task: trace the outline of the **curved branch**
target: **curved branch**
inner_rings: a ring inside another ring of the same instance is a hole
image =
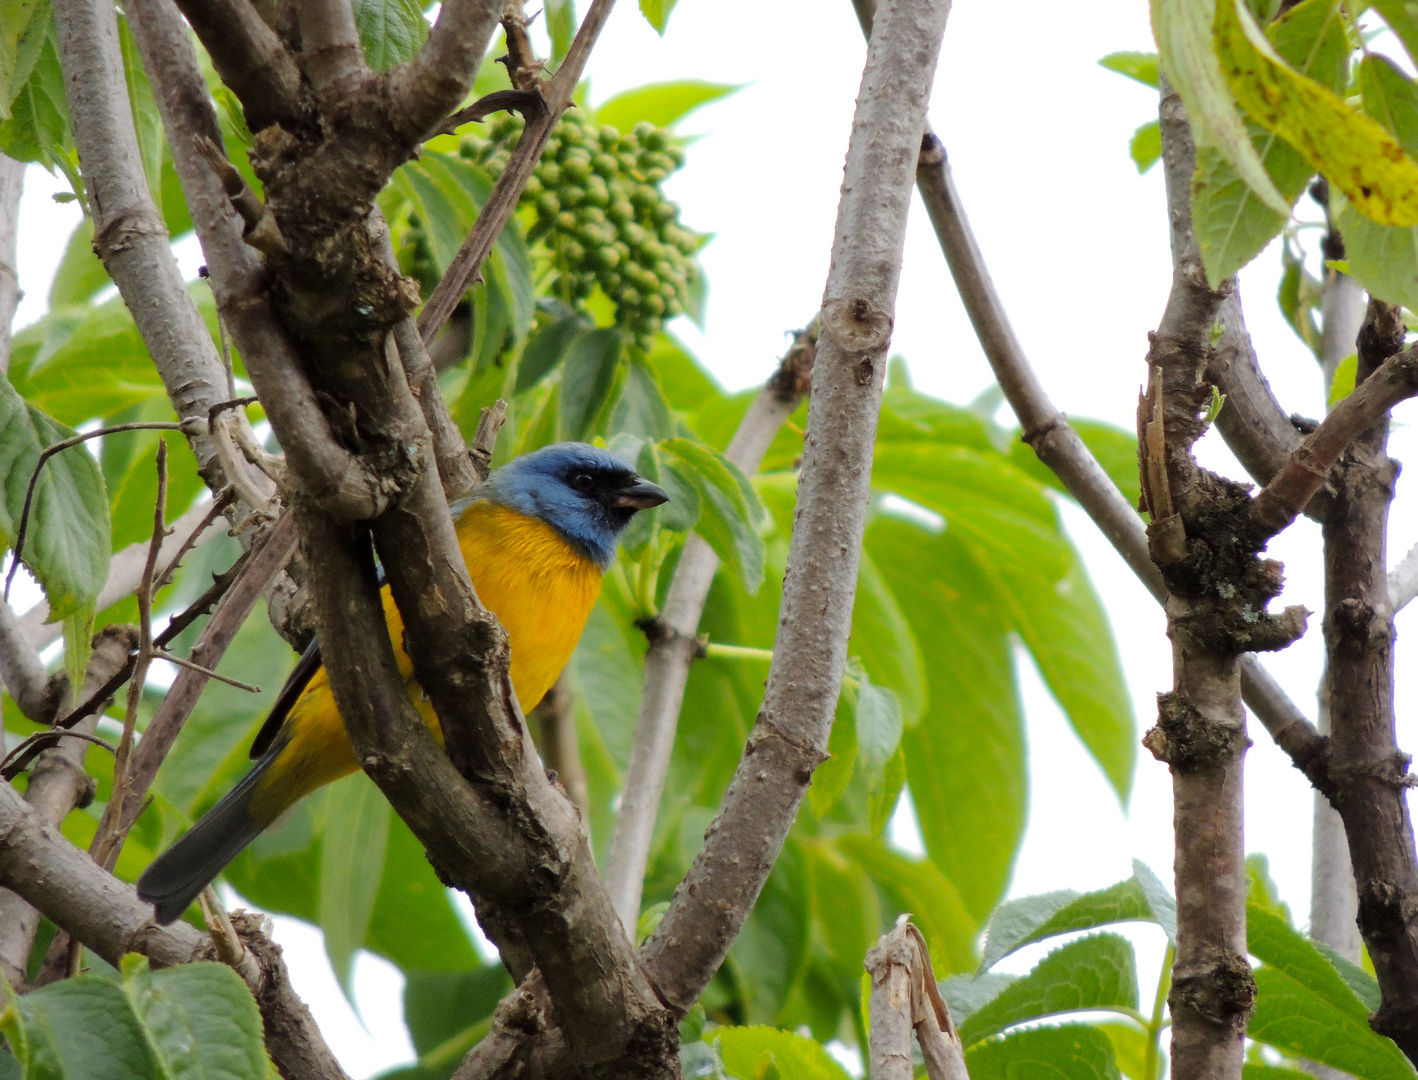
[[[411,143],[424,139],[459,105],[473,84],[502,11],[502,0],[448,0],[441,7],[436,21],[418,55],[413,61],[390,74],[390,118]]]

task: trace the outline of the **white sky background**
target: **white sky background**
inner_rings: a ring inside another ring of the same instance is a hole
[[[1060,409],[1131,428],[1148,339],[1165,303],[1171,271],[1160,167],[1140,178],[1126,152],[1131,132],[1157,112],[1154,92],[1096,66],[1098,57],[1119,49],[1153,49],[1144,0],[1095,0],[1084,9],[1032,0],[1004,7],[986,0],[955,0],[929,114],[945,145],[976,234],[1024,348]],[[701,255],[711,284],[706,331],[674,327],[728,387],[760,383],[786,348],[785,334],[812,317],[825,281],[847,139],[865,48],[848,0],[682,0],[661,40],[628,0],[621,0],[588,68],[595,103],[628,86],[686,77],[750,85],[687,119],[681,131],[705,134],[670,185],[688,226],[718,235]],[[1167,769],[1141,751],[1132,804],[1124,813],[1023,655],[1020,676],[1028,713],[1031,772],[1031,818],[1010,894],[1103,887],[1129,875],[1134,856],[1171,879],[1171,802]],[[994,381],[957,297],[919,199],[910,219],[892,350],[907,357],[917,387],[959,404],[971,399]],[[342,1001],[314,931],[284,919],[279,928],[299,988],[352,1076],[366,1077],[411,1056],[399,1016],[400,978],[391,966],[367,956],[360,960],[356,984],[366,1029]],[[1308,911],[1311,792],[1306,782],[1254,721],[1247,765],[1247,848],[1270,855],[1272,871],[1302,925]],[[1170,651],[1160,610],[1082,513],[1070,506],[1064,511],[1112,617],[1141,732],[1155,720],[1155,693],[1171,687]],[[1265,370],[1287,412],[1324,413],[1319,367],[1283,321],[1274,301],[1280,258],[1275,244],[1241,276],[1248,325]],[[1310,716],[1322,660],[1319,528],[1302,519],[1271,546],[1290,572],[1284,603],[1302,603],[1316,613],[1304,640],[1266,663]],[[78,211],[48,199],[58,186],[39,169],[30,169],[21,232],[20,275],[27,291],[16,326],[42,315],[48,283]],[[1418,539],[1418,501],[1404,478],[1393,516],[1390,565]],[[1399,617],[1399,745],[1414,746],[1413,689],[1405,681],[1410,616]],[[1144,997],[1155,983],[1161,936],[1144,927],[1136,933]],[[1397,409],[1392,451],[1399,460],[1418,458],[1411,403]],[[1245,476],[1215,435],[1200,444],[1204,462],[1239,478]],[[200,257],[191,243],[181,252],[190,277]],[[1011,970],[1025,970],[1038,956],[1027,952]],[[898,836],[910,838],[910,821],[898,820]]]

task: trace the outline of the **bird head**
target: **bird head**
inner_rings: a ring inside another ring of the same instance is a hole
[[[546,522],[604,571],[613,561],[618,537],[636,513],[670,501],[664,489],[639,477],[633,468],[608,451],[585,443],[567,442],[548,446],[519,458],[492,473],[474,495]]]

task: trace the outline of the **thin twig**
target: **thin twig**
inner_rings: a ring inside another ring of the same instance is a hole
[[[236,498],[235,491],[229,488],[212,501],[207,512],[195,529],[186,534],[173,558],[163,567],[153,587],[155,595],[170,583],[185,557],[195,546],[199,538],[225,511]]]
[[[71,437],[49,446],[39,455],[29,480],[15,543],[12,562],[5,581],[3,599],[8,602],[11,585],[22,558],[35,489],[42,469],[46,462],[58,453],[92,439],[121,432],[140,430],[160,430],[185,431],[184,425],[176,422],[134,422],[105,427]]]
[[[117,750],[115,746],[107,741],[94,735],[81,731],[58,729],[50,731],[37,732],[27,738],[11,751],[0,763],[0,776],[10,781],[19,771],[12,771],[12,761],[31,749],[35,754],[67,737],[85,740],[116,754]]]
[[[220,674],[214,670],[181,657],[162,649],[155,649],[153,654],[155,658],[164,660],[173,664],[202,674],[210,678],[250,693],[257,694],[261,693],[260,687]]]
[[[137,594],[139,613],[139,642],[133,678],[130,684],[122,733],[115,755],[111,805],[122,805],[139,706],[148,668],[154,655],[151,613],[156,562],[165,531],[165,516],[167,491],[166,442],[159,441],[156,459],[158,484],[154,513],[154,523],[148,558]],[[109,850],[105,831],[100,827],[91,850],[100,864],[110,868],[112,864],[106,861]],[[115,856],[122,841],[120,836],[112,849]]]
[[[418,328],[427,345],[447,321],[511,217],[556,122],[571,103],[573,91],[584,70],[590,51],[610,14],[615,0],[593,0],[567,55],[554,77],[542,87],[547,109],[539,118],[529,118],[505,168],[495,183],[470,232],[418,317]]]
[[[245,957],[246,950],[214,888],[209,884],[197,898],[219,959],[232,968],[240,967]]]

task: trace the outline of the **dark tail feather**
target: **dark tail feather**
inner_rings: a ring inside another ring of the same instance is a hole
[[[180,918],[202,891],[235,857],[271,823],[267,821],[254,821],[250,813],[250,800],[259,780],[275,759],[281,747],[272,748],[242,780],[182,837],[148,866],[137,883],[138,897],[155,905],[157,923],[167,925]]]

